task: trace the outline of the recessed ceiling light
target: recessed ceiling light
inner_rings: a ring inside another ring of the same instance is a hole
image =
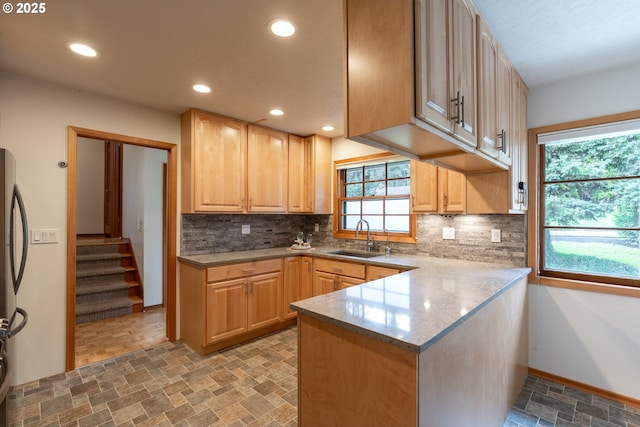
[[[327,126],[323,126],[322,129],[324,131],[329,131],[327,132],[332,131],[336,129],[332,126],[328,125]]]
[[[273,109],[269,111],[270,114],[276,116],[280,116],[284,114],[285,113],[281,110],[277,109]]]
[[[291,36],[296,32],[294,24],[290,21],[283,19],[275,19],[270,21],[268,25],[272,33],[280,37],[289,37]]]
[[[85,44],[74,42],[67,42],[66,45],[68,48],[77,54],[87,57],[94,57],[98,56],[98,51],[95,49]]]
[[[209,93],[211,92],[211,88],[209,86],[202,84],[194,84],[192,87],[194,91],[201,93]]]

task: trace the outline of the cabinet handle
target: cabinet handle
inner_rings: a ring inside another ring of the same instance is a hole
[[[460,96],[460,91],[457,91],[456,98],[450,100],[454,102],[457,108],[457,112],[456,116],[455,116],[450,119],[455,121],[453,122],[464,127],[464,95]]]
[[[413,195],[411,196],[412,200],[412,208],[415,208],[415,195]]]
[[[256,268],[245,268],[247,269],[243,269],[242,272],[245,273],[250,273],[256,270],[254,269]]]
[[[342,268],[334,267],[333,266],[333,271],[338,272],[342,272]]]
[[[500,143],[496,148],[506,154],[506,132],[503,128],[502,130],[498,135],[498,139],[500,142]]]
[[[253,293],[253,282],[248,282],[248,285],[247,285],[249,289],[248,290],[249,293]]]
[[[311,263],[309,261],[305,261],[306,265],[307,263],[307,268],[308,272],[311,272]]]
[[[249,198],[249,209],[253,208],[252,207],[252,198]]]
[[[339,290],[340,288],[339,282],[339,278],[336,276],[334,279],[334,290]]]

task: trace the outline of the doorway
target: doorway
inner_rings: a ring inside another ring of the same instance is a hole
[[[111,141],[146,148],[154,148],[166,151],[166,198],[163,202],[163,214],[166,219],[163,233],[164,237],[163,265],[164,275],[166,279],[166,294],[164,298],[165,303],[166,337],[171,341],[176,340],[176,240],[177,174],[177,145],[163,142],[69,126],[68,131],[68,217],[67,240],[67,326],[66,367],[67,371],[75,368],[76,339],[75,332],[76,303],[75,299],[76,289],[77,208],[78,164],[77,154],[78,146],[78,138],[82,137],[104,141]]]

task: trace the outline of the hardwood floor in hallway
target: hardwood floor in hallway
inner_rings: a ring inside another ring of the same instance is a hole
[[[76,345],[75,360],[76,368],[154,346],[166,341],[166,309],[162,307],[157,307],[139,313],[135,313],[125,316],[76,325],[75,330]]]

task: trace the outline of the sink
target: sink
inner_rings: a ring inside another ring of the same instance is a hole
[[[338,250],[336,251],[327,252],[330,253],[328,254],[347,256],[365,258],[370,258],[380,256],[383,254],[375,253],[371,253],[355,251],[345,250]]]

